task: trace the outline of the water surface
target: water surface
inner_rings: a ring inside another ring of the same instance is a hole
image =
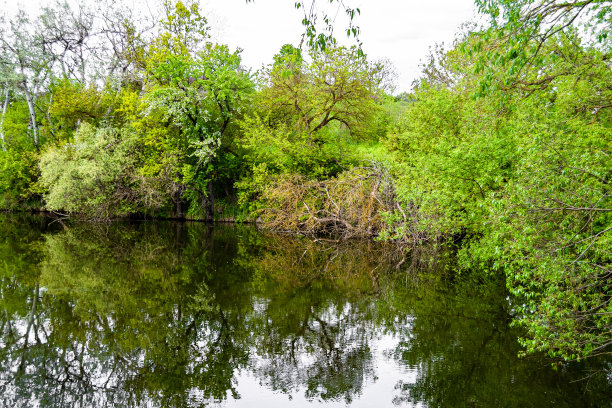
[[[52,218],[0,214],[0,407],[288,407],[594,407],[611,406],[610,387],[605,376],[591,374],[611,367],[605,360],[554,369],[544,355],[519,358],[518,330],[509,326],[513,308],[501,281],[474,274],[456,275],[451,256],[425,249],[406,258],[382,243],[317,241],[260,233],[254,228],[166,222],[128,222],[100,224],[56,221]]]

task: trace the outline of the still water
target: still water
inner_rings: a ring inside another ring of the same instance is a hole
[[[501,280],[453,271],[451,256],[424,249],[405,259],[391,247],[380,243],[317,241],[261,233],[251,227],[209,226],[202,224],[155,222],[98,224],[56,221],[52,218],[0,214],[0,407],[395,407],[602,407],[611,405],[611,388],[605,375],[592,374],[611,369],[605,360],[554,369],[544,355],[518,358],[520,330],[510,327],[512,305]]]

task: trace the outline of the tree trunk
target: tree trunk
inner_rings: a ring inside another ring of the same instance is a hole
[[[211,222],[214,220],[214,200],[213,185],[212,181],[209,181],[207,186],[208,190],[208,194],[205,212],[206,210],[206,221]]]
[[[182,219],[184,216],[183,217],[182,202],[182,195],[183,189],[184,188],[180,187],[177,189],[176,196],[176,218],[178,218]]]
[[[9,90],[8,83],[7,83],[3,102],[2,107],[2,112],[0,118],[0,143],[3,151],[6,151],[4,132],[4,128],[3,127],[4,121],[8,107],[9,101]]]
[[[26,330],[24,337],[24,343],[22,349],[22,353],[18,371],[21,375],[25,372],[26,362],[26,354],[28,347],[29,334],[33,324],[37,308],[38,298],[40,294],[40,286],[38,283],[35,288],[35,292],[32,300],[32,304],[30,312],[28,316],[28,322]]]
[[[53,94],[51,94],[50,97],[45,114],[48,124],[48,129],[54,141],[58,142],[58,141],[51,116],[50,113],[50,109],[53,103]]]
[[[32,133],[35,149],[38,150],[39,148],[38,130],[37,125],[35,108],[34,101],[31,94],[28,89],[25,80],[23,84],[23,89],[25,94],[29,112],[30,125]]]

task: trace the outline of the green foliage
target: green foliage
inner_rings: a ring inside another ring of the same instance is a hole
[[[240,200],[245,205],[265,189],[260,182],[265,182],[269,175],[288,174],[299,174],[311,179],[327,179],[359,163],[361,157],[355,154],[352,143],[363,138],[375,139],[371,133],[385,125],[377,121],[381,116],[380,101],[382,94],[378,79],[382,67],[369,62],[354,49],[330,47],[320,52],[311,51],[309,61],[304,60],[299,50],[289,45],[284,45],[274,59],[274,63],[265,73],[264,86],[254,102],[259,112],[241,121],[243,135],[239,144],[244,151],[242,158],[247,172],[237,184]]]
[[[171,0],[163,0],[163,6],[165,15],[161,22],[162,28],[166,33],[170,33],[175,44],[179,44],[184,47],[186,51],[198,46],[203,41],[209,38],[209,29],[207,20],[200,12],[198,3],[193,1],[187,0],[185,3],[179,0],[173,4]]]
[[[499,198],[500,191],[515,169],[517,161],[516,135],[512,134],[504,117],[506,110],[499,99],[493,97],[473,99],[459,86],[453,89],[435,84],[424,84],[413,94],[417,101],[409,106],[404,123],[390,133],[386,144],[395,153],[398,177],[398,193],[403,201],[421,208],[431,220],[435,218],[437,226],[429,226],[431,234],[444,233],[456,233],[466,229],[477,233],[488,213],[487,204]]]
[[[223,176],[215,164],[224,161],[222,157],[233,143],[235,120],[241,117],[249,102],[254,86],[249,74],[240,67],[240,51],[230,52],[227,46],[208,42],[204,45],[190,42],[198,40],[189,33],[197,32],[201,41],[206,38],[206,20],[200,16],[195,5],[188,9],[177,3],[175,14],[168,15],[167,31],[159,36],[150,49],[147,64],[150,79],[144,98],[146,105],[144,115],[168,125],[169,130],[159,129],[158,125],[153,126],[160,130],[144,136],[160,155],[149,161],[155,166],[161,164],[167,178],[174,184],[174,199],[179,203],[184,197],[189,201],[191,214],[197,214],[203,207],[207,207],[206,218],[212,218],[212,181]]]
[[[477,71],[483,74],[480,83],[480,91],[516,86],[541,88],[549,86],[554,78],[561,75],[574,75],[576,71],[560,70],[558,64],[550,64],[550,59],[565,59],[563,54],[550,53],[549,45],[560,37],[569,38],[573,41],[583,41],[586,47],[597,49],[605,53],[609,52],[612,42],[612,38],[608,38],[612,8],[608,1],[583,1],[567,2],[560,0],[477,0],[476,3],[481,13],[489,16],[492,27],[477,34],[474,42],[467,48],[469,52],[479,54],[475,66]],[[524,76],[531,77],[527,82]],[[583,61],[577,60],[578,65]]]
[[[548,38],[528,37],[526,44],[539,49],[540,57],[518,68],[503,63],[501,55],[514,45],[494,40],[495,31],[468,36],[452,50],[442,55],[438,62],[427,66],[426,75],[414,92],[415,102],[409,105],[406,120],[388,137],[387,146],[397,154],[398,193],[409,208],[414,205],[431,220],[424,225],[429,234],[469,238],[459,254],[463,268],[505,274],[513,298],[515,322],[528,330],[522,342],[527,352],[544,351],[561,360],[573,360],[609,353],[611,268],[610,245],[610,180],[612,133],[610,66],[600,47],[585,45],[578,34],[568,29]],[[476,73],[469,65],[476,60]],[[488,69],[478,68],[484,62]]]
[[[10,209],[23,207],[23,204],[33,203],[32,201],[38,199],[40,195],[37,186],[38,173],[36,168],[38,157],[34,152],[11,150],[0,151],[0,209]]]
[[[521,136],[521,161],[503,199],[491,206],[491,224],[484,238],[471,246],[477,259],[489,259],[495,269],[504,268],[509,288],[517,300],[517,322],[528,329],[528,336],[522,340],[527,352],[543,350],[563,360],[574,360],[609,353],[610,327],[610,304],[611,232],[610,147],[612,143],[612,118],[609,109],[612,100],[609,58],[610,44],[601,33],[609,28],[610,5],[598,2],[580,2],[568,5],[555,2],[519,2],[514,4],[502,3],[506,10],[501,34],[511,33],[516,37],[502,48],[493,40],[492,45],[499,50],[490,56],[494,64],[503,64],[506,56],[516,60],[500,77],[507,86],[531,97],[515,107],[519,114],[514,122],[514,132]]]
[[[22,100],[12,102],[9,106],[3,123],[3,127],[5,142],[7,149],[28,150],[33,150],[33,144],[29,136],[28,115],[28,108],[26,102]]]
[[[252,92],[253,86],[248,74],[241,70],[239,52],[230,53],[227,46],[208,44],[205,52],[201,52],[193,58],[185,58],[177,56],[169,56],[162,61],[152,61],[151,69],[158,84],[153,86],[148,92],[146,99],[149,111],[160,110],[163,120],[167,120],[179,129],[181,134],[186,140],[192,154],[203,167],[213,159],[229,124],[235,114],[239,113],[248,100],[248,94]]]
[[[612,310],[610,184],[612,128],[612,89],[610,19],[612,8],[607,1],[477,0],[478,8],[492,19],[489,28],[463,34],[449,51],[435,48],[412,92],[392,98],[384,93],[391,73],[383,64],[368,62],[361,49],[336,46],[332,29],[321,34],[300,0],[310,51],[285,44],[254,83],[255,76],[241,68],[241,52],[210,41],[210,28],[196,1],[164,1],[158,32],[149,35],[128,18],[107,15],[102,49],[115,50],[104,75],[89,66],[89,34],[74,42],[70,36],[77,23],[95,32],[86,17],[64,23],[57,14],[71,11],[67,5],[48,10],[35,24],[21,12],[9,25],[2,19],[0,49],[3,98],[2,134],[6,151],[0,152],[0,207],[24,207],[43,193],[47,208],[102,219],[139,213],[178,217],[218,218],[214,201],[221,201],[221,211],[241,216],[260,214],[267,225],[287,231],[321,233],[339,230],[347,236],[368,235],[416,246],[426,241],[463,240],[459,253],[462,269],[506,277],[516,322],[528,330],[522,340],[527,352],[546,351],[559,359],[572,360],[609,353]],[[345,8],[351,21],[360,10]],[[358,29],[351,25],[346,33],[357,37]],[[364,170],[369,159],[377,171]],[[330,20],[324,12],[322,21],[330,28]]]
[[[612,260],[609,250],[612,243],[610,209],[612,202],[609,181],[612,164],[609,148],[612,141],[611,121],[593,121],[590,113],[575,114],[568,120],[567,107],[594,90],[580,81],[565,89],[562,82],[558,84],[559,91],[566,94],[556,99],[556,105],[527,111],[524,118],[529,123],[538,123],[532,127],[531,139],[525,143],[521,166],[507,190],[507,196],[494,211],[492,229],[480,243],[473,245],[473,252],[481,259],[488,259],[497,267],[506,271],[509,289],[521,301],[517,307],[518,322],[528,328],[530,337],[522,340],[528,351],[544,350],[557,357],[572,360],[608,353],[609,332],[612,322],[610,318],[610,279],[609,272]],[[599,86],[601,78],[589,85]]]
[[[269,121],[258,116],[253,116],[244,120],[241,124],[244,134],[241,140],[241,147],[245,149],[243,160],[256,165],[265,163],[273,173],[297,173],[316,178],[325,178],[336,173],[341,167],[340,163],[347,158],[342,157],[343,145],[341,140],[334,140],[334,133],[321,131],[318,135],[326,143],[319,146],[312,146],[306,134],[297,132],[283,124],[273,127],[268,125]]]
[[[128,129],[117,130],[112,128],[96,128],[83,123],[74,136],[74,142],[58,147],[53,147],[44,152],[40,160],[40,183],[47,191],[44,197],[47,209],[55,211],[66,211],[84,216],[88,218],[105,219],[110,217],[126,215],[143,209],[146,202],[147,207],[155,209],[161,206],[162,198],[152,194],[145,194],[140,188],[145,188],[146,182],[142,182],[136,167],[138,160],[138,141],[133,132]]]
[[[376,64],[371,64],[353,48],[333,47],[321,52],[310,52],[310,63],[304,63],[300,54],[295,50],[288,50],[285,45],[280,54],[275,57],[275,63],[267,73],[267,86],[263,90],[259,102],[262,107],[272,114],[272,120],[285,123],[296,130],[307,134],[309,142],[313,144],[321,144],[316,135],[318,131],[334,123],[344,125],[353,133],[358,135],[377,110],[377,98],[380,94],[379,83],[377,76],[382,68]]]
[[[100,91],[95,85],[86,86],[76,81],[65,79],[51,87],[50,91],[53,95],[52,100],[48,105],[49,114],[46,125],[50,138],[56,143],[61,144],[70,141],[73,133],[77,130],[79,124],[83,122],[87,122],[95,125],[99,125],[111,106],[112,98],[109,92]]]

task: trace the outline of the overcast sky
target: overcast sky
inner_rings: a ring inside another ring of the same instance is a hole
[[[397,93],[409,90],[412,82],[419,74],[419,64],[426,56],[430,47],[437,43],[451,43],[461,24],[475,18],[475,8],[472,0],[439,0],[435,1],[413,0],[344,0],[347,6],[360,8],[362,14],[355,19],[361,30],[360,39],[363,43],[363,49],[371,59],[389,58],[398,74]],[[200,0],[200,4],[212,27],[215,40],[236,47],[243,48],[243,64],[256,69],[272,61],[272,57],[284,43],[298,44],[302,34],[301,12],[294,7],[294,0],[255,0],[247,5],[246,0]],[[35,14],[41,4],[50,4],[54,2],[43,0],[28,0],[20,3]],[[344,11],[340,9],[336,22],[338,37],[345,38],[341,31],[347,26]],[[10,15],[20,2],[0,0]],[[124,0],[125,4],[140,4],[144,1],[155,2],[154,0]],[[319,4],[327,4],[328,0],[319,0]],[[335,10],[330,10],[332,18]]]
[[[360,8],[361,12],[356,21],[361,30],[360,39],[363,43],[364,50],[371,59],[387,58],[392,61],[398,74],[397,92],[410,89],[412,82],[420,73],[419,64],[427,54],[429,47],[440,42],[451,43],[461,24],[474,19],[475,11],[473,0],[439,0],[435,1],[411,0],[345,0],[345,4]],[[302,31],[300,12],[294,8],[294,0],[257,0],[247,5],[245,0],[203,0],[202,4],[212,10],[211,23],[219,32],[219,39],[231,45],[243,48],[243,58],[245,65],[257,68],[263,64],[268,64],[284,43],[299,43]],[[347,24],[338,15],[336,35],[343,38],[342,30]]]

